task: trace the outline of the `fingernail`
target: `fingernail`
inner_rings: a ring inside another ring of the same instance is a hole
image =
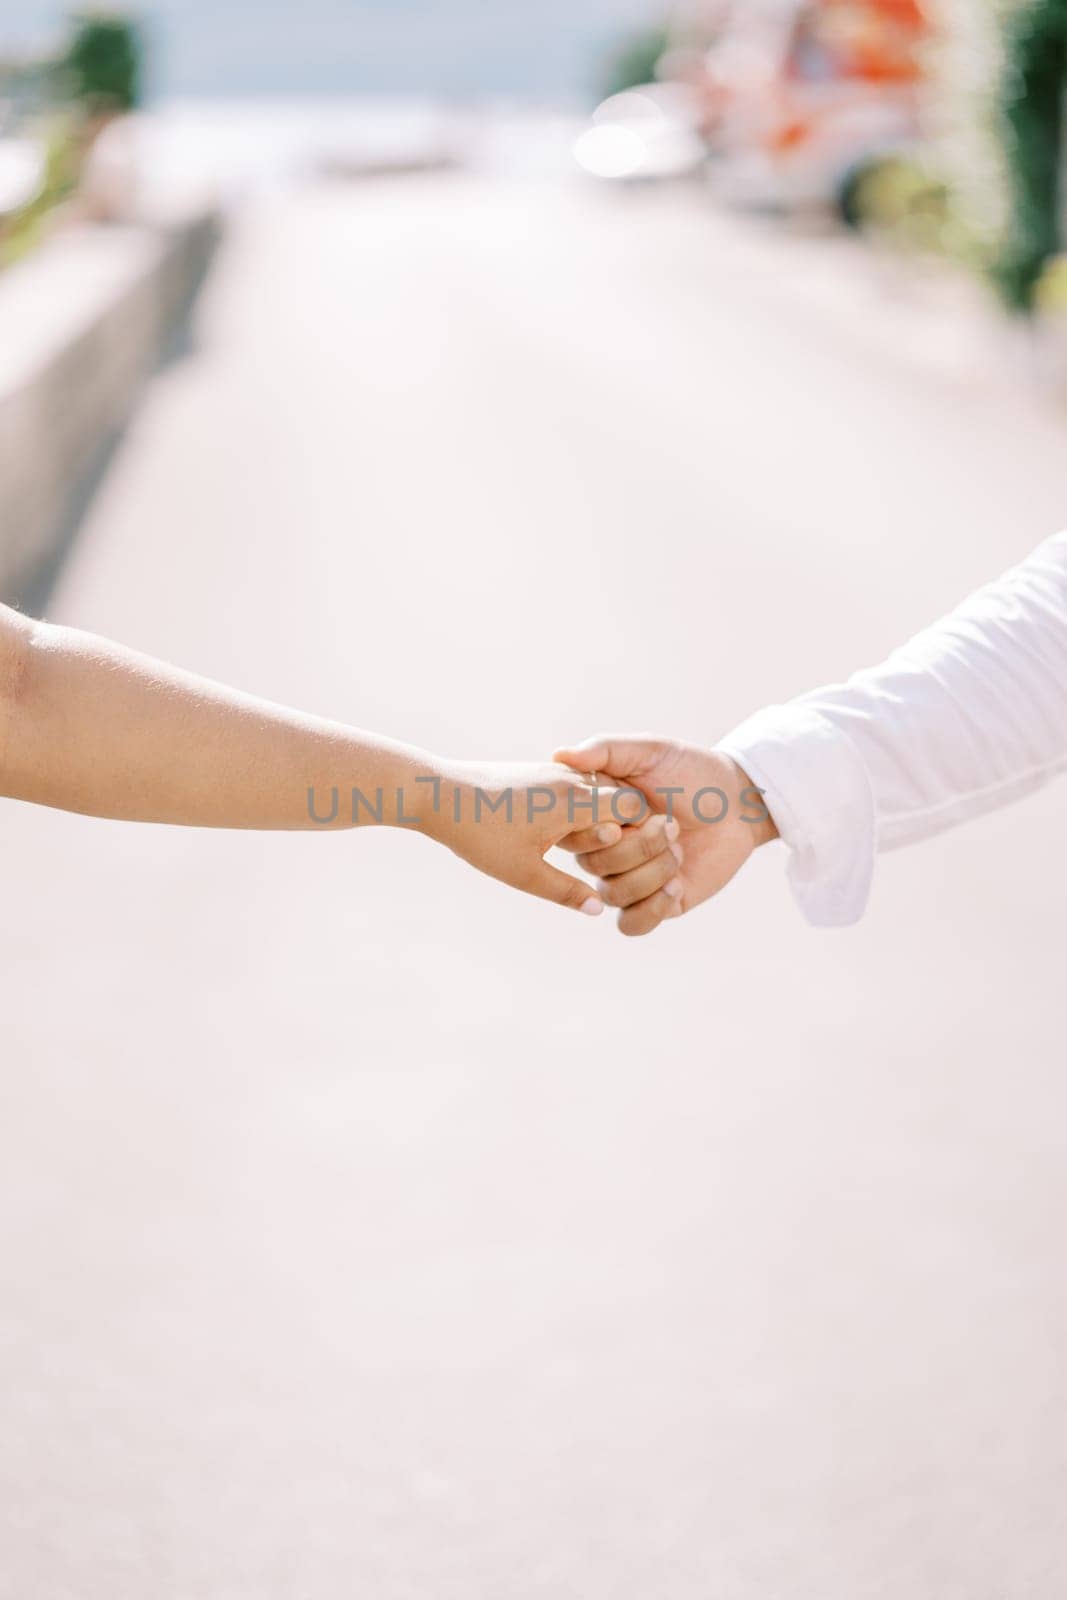
[[[680,898],[684,891],[684,887],[682,883],[679,879],[675,878],[666,885],[664,891],[668,896],[674,899]]]
[[[596,837],[601,843],[608,845],[616,843],[621,837],[621,828],[616,823],[602,825],[596,829]]]
[[[580,909],[585,914],[589,916],[597,916],[601,915],[604,909],[603,902],[594,896],[590,896],[583,904]]]
[[[670,852],[678,863],[681,864],[684,858],[684,853],[682,847],[677,844],[670,845]]]
[[[680,825],[677,819],[672,818],[666,825],[665,833],[668,840],[673,841],[678,838],[680,831]]]

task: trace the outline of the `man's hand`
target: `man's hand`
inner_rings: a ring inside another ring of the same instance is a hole
[[[601,915],[605,904],[588,883],[559,870],[543,860],[547,851],[557,844],[575,850],[567,836],[590,840],[600,848],[622,841],[626,829],[618,823],[641,813],[641,800],[634,794],[619,794],[610,782],[591,787],[588,780],[555,764],[448,763],[437,778],[422,781],[421,817],[423,829],[477,869],[523,891],[592,916]]]
[[[580,772],[602,774],[612,783],[639,791],[649,808],[644,822],[626,827],[617,842],[605,845],[590,828],[563,841],[564,847],[576,851],[579,866],[600,880],[598,887],[604,903],[620,908],[619,929],[629,937],[652,933],[664,920],[682,915],[720,891],[735,875],[758,846],[778,836],[775,825],[749,777],[734,761],[720,752],[646,736],[603,736],[556,752],[555,759]],[[670,873],[664,873],[664,859],[673,863]]]

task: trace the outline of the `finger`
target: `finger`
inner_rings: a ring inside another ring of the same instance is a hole
[[[598,784],[591,787],[578,785],[567,792],[566,811],[560,813],[560,826],[568,825],[571,831],[560,836],[558,844],[575,853],[582,847],[574,841],[581,837],[587,850],[596,849],[621,837],[624,826],[640,821],[648,815],[649,803],[640,791],[630,788],[619,788],[612,784]]]
[[[669,850],[629,871],[598,882],[597,888],[604,903],[621,909],[640,902],[661,890],[672,899],[680,899],[683,893],[683,885],[677,875],[677,864]]]
[[[660,814],[651,817],[639,827],[621,830],[618,841],[609,845],[597,844],[587,852],[582,852],[578,863],[582,870],[596,877],[609,877],[631,870],[669,850],[674,845],[673,859],[680,863],[682,856],[681,848],[676,844],[680,831],[679,823]]]
[[[678,898],[670,897],[661,891],[647,899],[623,910],[618,919],[618,929],[625,937],[642,937],[656,930],[663,922],[684,915],[684,897]]]
[[[546,862],[540,862],[536,872],[530,880],[521,885],[529,893],[589,916],[599,916],[604,910],[604,903],[587,882],[560,871]]]
[[[621,825],[615,822],[605,822],[597,826],[578,830],[559,841],[559,848],[575,854],[594,852],[604,847],[618,843],[623,836],[624,831]]]
[[[650,768],[660,759],[666,747],[664,740],[645,736],[601,736],[562,748],[554,752],[554,760],[582,772],[604,772],[614,777],[626,777],[638,775]]]
[[[649,803],[645,796],[637,789],[612,783],[597,783],[590,787],[583,787],[573,807],[579,825],[585,817],[599,826],[631,824],[642,820],[648,815]]]

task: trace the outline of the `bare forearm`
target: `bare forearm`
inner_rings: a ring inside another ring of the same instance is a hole
[[[425,791],[413,779],[433,772],[432,760],[422,751],[266,702],[199,678],[89,634],[25,621],[0,608],[0,791],[8,797],[118,819],[225,828],[297,829],[328,825],[338,791],[333,827],[374,820],[397,822],[398,789],[405,789],[405,815],[413,814]],[[352,808],[352,789],[360,789],[371,804]]]
[[[589,791],[578,777],[550,764],[443,761],[426,751],[256,699],[87,634],[30,622],[0,605],[0,795],[51,807],[121,820],[239,829],[345,828],[371,822],[417,828],[477,869],[522,891],[591,915],[604,908],[587,883],[548,864],[545,853],[588,820],[604,823],[617,796],[610,790]]]

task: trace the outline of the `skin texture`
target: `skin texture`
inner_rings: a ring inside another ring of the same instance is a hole
[[[587,882],[548,865],[543,855],[573,832],[610,816],[611,791],[603,787],[594,798],[584,777],[557,765],[463,763],[444,760],[426,751],[251,697],[78,631],[34,622],[0,606],[0,794],[8,798],[113,819],[219,828],[333,831],[364,824],[415,828],[448,848],[477,869],[528,893],[592,916],[604,907]],[[368,803],[352,806],[354,788]],[[621,837],[623,830],[613,823],[608,837]]]
[[[564,847],[576,852],[579,866],[597,879],[603,902],[620,909],[619,930],[628,937],[650,934],[665,921],[683,915],[721,891],[760,846],[777,837],[775,825],[742,767],[721,752],[651,736],[602,736],[556,751],[556,759],[577,771],[602,775],[607,781],[635,789],[645,797],[651,814],[639,825],[625,828],[616,842],[602,841],[594,827],[569,836]],[[700,791],[721,790],[724,799]]]

